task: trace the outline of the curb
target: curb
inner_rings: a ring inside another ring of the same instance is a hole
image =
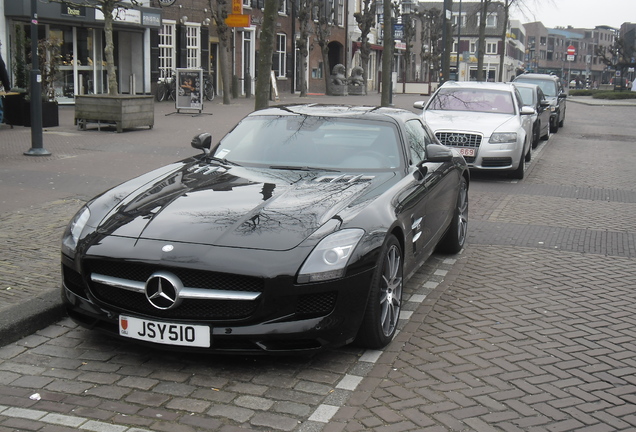
[[[66,311],[62,303],[59,286],[23,303],[12,306],[2,311],[0,318],[0,347],[7,345],[46,327],[66,316]]]

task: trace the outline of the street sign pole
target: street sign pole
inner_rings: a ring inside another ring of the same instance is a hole
[[[31,0],[31,45],[32,69],[30,75],[30,90],[31,98],[30,102],[31,126],[31,134],[32,148],[22,154],[29,156],[47,156],[52,153],[43,148],[42,113],[41,82],[41,73],[39,69],[38,50],[38,31],[37,26],[38,22],[37,9],[37,0]]]

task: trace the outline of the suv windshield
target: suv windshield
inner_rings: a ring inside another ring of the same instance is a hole
[[[520,77],[514,80],[517,82],[528,83],[537,85],[541,88],[543,92],[546,97],[553,97],[551,98],[557,97],[557,84],[553,80],[549,79],[536,79]]]

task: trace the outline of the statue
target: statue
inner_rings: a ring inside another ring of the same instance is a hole
[[[349,95],[364,95],[366,89],[364,84],[363,73],[363,67],[357,66],[352,69],[351,74],[348,80],[349,88]]]
[[[337,85],[346,85],[347,81],[345,75],[346,70],[343,64],[336,64],[333,69],[331,77],[332,84]]]
[[[336,96],[344,96],[348,95],[347,85],[346,70],[345,66],[341,64],[336,64],[333,68],[332,73],[330,77],[331,81],[331,95]]]

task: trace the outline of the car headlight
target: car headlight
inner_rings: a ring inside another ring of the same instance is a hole
[[[83,207],[80,211],[77,212],[65,230],[62,240],[62,253],[69,256],[74,256],[77,244],[80,236],[90,216],[90,211],[87,207]]]
[[[322,239],[314,249],[301,267],[298,278],[298,283],[320,282],[338,278],[344,275],[346,266],[354,250],[364,233],[363,229],[347,229],[333,233]]]
[[[489,142],[492,143],[513,143],[517,141],[517,133],[493,133],[490,137]]]
[[[556,112],[557,108],[556,106],[552,105],[550,107],[550,112]]]

